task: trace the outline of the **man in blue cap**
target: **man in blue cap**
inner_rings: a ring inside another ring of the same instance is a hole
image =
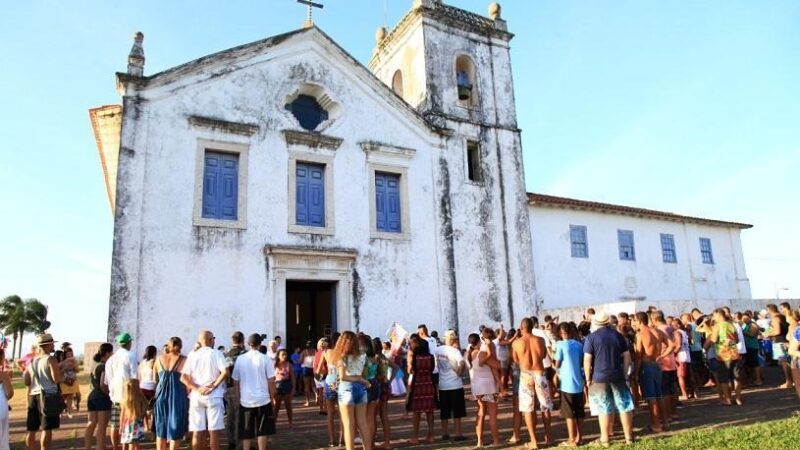
[[[116,337],[116,341],[119,345],[118,350],[110,357],[106,363],[106,374],[107,384],[109,388],[109,396],[113,403],[110,423],[111,429],[112,450],[118,450],[118,445],[120,440],[119,433],[120,406],[123,401],[124,384],[129,380],[137,378],[137,370],[138,366],[136,357],[134,353],[130,351],[133,338],[128,332],[123,332]]]

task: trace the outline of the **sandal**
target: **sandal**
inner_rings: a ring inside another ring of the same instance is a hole
[[[604,442],[599,439],[593,441],[588,444],[591,447],[598,447],[607,448],[611,447],[609,442]]]

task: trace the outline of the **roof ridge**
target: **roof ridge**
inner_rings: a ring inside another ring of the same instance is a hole
[[[548,204],[579,209],[592,209],[609,212],[613,212],[631,215],[644,215],[656,218],[676,220],[731,228],[748,229],[753,227],[753,225],[744,223],[713,219],[704,218],[693,216],[678,214],[666,211],[623,205],[571,198],[538,193],[527,192],[529,206],[537,203]]]

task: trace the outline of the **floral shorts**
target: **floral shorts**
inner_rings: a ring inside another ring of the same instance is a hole
[[[519,393],[519,412],[535,412],[537,400],[541,411],[553,411],[554,405],[549,382],[544,373],[540,372],[528,371],[530,372],[521,372],[520,376]]]
[[[498,397],[497,393],[493,393],[491,394],[476,395],[474,398],[476,401],[481,401],[485,403],[496,403],[498,399]]]

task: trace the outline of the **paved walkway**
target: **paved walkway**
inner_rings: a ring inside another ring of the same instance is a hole
[[[747,389],[744,395],[745,405],[741,407],[719,407],[716,398],[716,392],[704,388],[700,399],[687,402],[684,408],[679,409],[680,421],[674,424],[672,433],[679,433],[691,428],[720,425],[734,426],[790,417],[800,407],[800,403],[794,391],[777,389],[780,375],[776,368],[768,368],[766,372],[767,382],[763,387]],[[293,430],[289,430],[285,414],[281,413],[278,425],[278,434],[270,439],[269,449],[281,450],[327,449],[327,436],[324,416],[318,415],[316,407],[304,407],[300,397],[295,402],[295,424]],[[86,414],[80,413],[70,420],[64,416],[62,428],[54,435],[54,449],[79,449],[83,447],[83,431],[86,421]],[[393,446],[397,448],[411,448],[406,442],[411,436],[411,420],[404,418],[403,399],[396,398],[390,401],[390,418],[392,426]],[[475,444],[474,421],[475,407],[470,403],[463,430],[470,440],[459,443],[441,440],[438,416],[435,425],[436,443],[412,447],[416,449],[473,449]],[[24,396],[22,391],[18,391],[12,402],[11,421],[11,435],[12,449],[22,449],[25,421]],[[511,435],[511,401],[500,402],[500,418],[501,438],[505,441]],[[553,413],[553,436],[557,444],[566,438],[565,422]],[[635,418],[636,435],[641,437],[648,422],[647,412],[641,408]],[[597,439],[597,421],[590,417],[583,425],[586,440]],[[525,448],[520,446],[505,444],[499,448]],[[537,435],[542,439],[542,430],[540,424]],[[423,421],[421,428],[423,435],[427,431]],[[149,450],[154,445],[148,444],[142,447]],[[89,391],[83,386],[84,398]],[[383,439],[380,430],[377,439]]]

